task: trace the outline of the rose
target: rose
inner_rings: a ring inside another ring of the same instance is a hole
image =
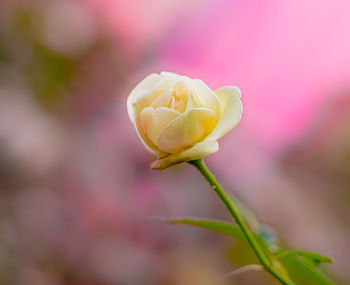
[[[240,90],[233,86],[226,86],[213,91],[198,79],[192,79],[172,73],[164,72],[160,74],[153,73],[149,75],[134,88],[128,97],[127,102],[128,114],[136,130],[138,136],[146,149],[158,159],[151,164],[152,169],[163,169],[177,163],[198,159],[215,152],[219,149],[217,140],[237,125],[240,121],[243,108],[240,98]]]

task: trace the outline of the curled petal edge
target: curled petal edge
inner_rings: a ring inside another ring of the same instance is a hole
[[[164,157],[162,157],[155,161],[151,165],[151,169],[162,170],[176,164],[193,160],[199,159],[206,156],[216,152],[220,149],[217,141],[204,141],[196,144],[190,148],[182,151],[182,152],[175,154],[170,154]]]
[[[216,127],[212,132],[206,139],[209,141],[216,140],[220,138],[231,130],[237,126],[241,119],[243,110],[243,106],[241,100],[240,101],[241,94],[240,90],[234,86],[226,86],[215,90],[215,91],[222,105],[222,111],[221,117]]]

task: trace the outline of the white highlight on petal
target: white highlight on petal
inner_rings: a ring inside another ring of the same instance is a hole
[[[193,145],[203,139],[211,128],[214,120],[214,113],[212,110],[205,108],[199,108],[197,109],[193,109],[189,111],[178,116],[175,120],[171,122],[163,132],[160,137],[157,145],[161,151],[165,152],[174,153],[180,152],[182,150]]]
[[[196,144],[190,148],[183,151],[177,154],[171,154],[163,158],[158,159],[151,164],[151,168],[154,169],[161,170],[173,165],[176,164],[193,160],[199,159],[206,156],[216,152],[220,149],[216,141],[203,141],[205,142],[200,142]]]
[[[232,129],[237,126],[241,119],[243,108],[241,100],[240,101],[241,94],[240,90],[236,87],[232,86],[227,86],[214,90],[220,100],[222,107],[223,111],[220,119],[216,127],[210,135],[205,139],[209,141],[218,139],[224,135]]]

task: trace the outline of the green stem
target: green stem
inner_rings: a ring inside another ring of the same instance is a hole
[[[262,266],[283,284],[288,285],[294,284],[282,276],[273,268],[272,264],[263,251],[250,230],[238,212],[238,211],[232,202],[229,197],[222,188],[210,171],[209,171],[204,162],[202,158],[197,160],[189,161],[189,163],[198,169],[198,170],[204,177],[208,182],[212,188],[217,194],[225,205],[238,225],[241,229],[245,236],[249,244],[254,251]]]

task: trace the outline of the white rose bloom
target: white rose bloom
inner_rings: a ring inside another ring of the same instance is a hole
[[[177,163],[199,159],[219,150],[217,140],[237,125],[241,118],[243,107],[240,99],[241,95],[240,90],[233,86],[226,86],[213,91],[199,79],[193,79],[172,73],[164,72],[160,74],[153,73],[149,75],[134,88],[128,97],[127,102],[128,114],[136,130],[138,136],[147,150],[158,159],[151,164],[152,169],[163,169]]]

